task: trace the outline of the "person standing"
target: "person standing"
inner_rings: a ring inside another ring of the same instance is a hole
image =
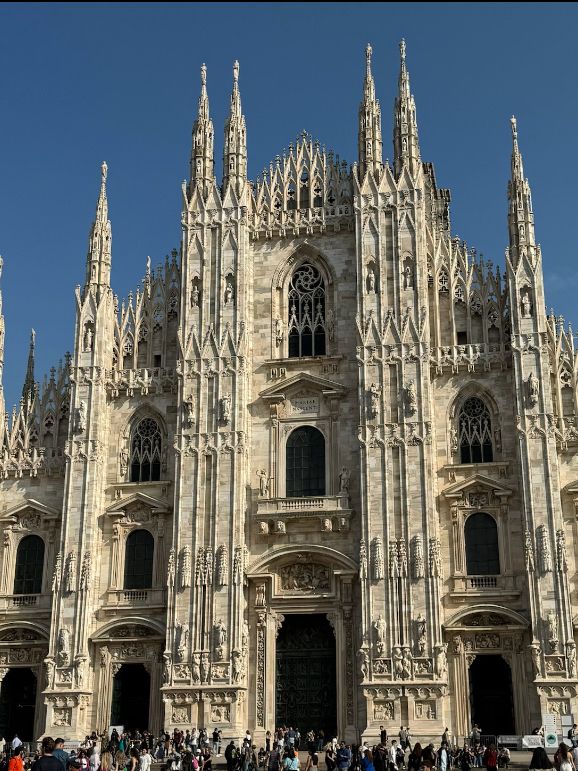
[[[401,748],[405,751],[409,744],[409,733],[407,728],[402,725],[399,732],[399,739]]]
[[[395,739],[391,741],[391,745],[389,749],[389,759],[388,757],[389,767],[390,771],[397,771],[397,742]]]
[[[144,746],[141,752],[140,763],[140,771],[150,771],[151,764],[152,762],[152,758],[148,751],[148,747]]]
[[[385,746],[387,746],[387,732],[383,725],[381,725],[380,728],[380,742]]]
[[[486,767],[488,771],[496,771],[498,764],[498,755],[495,744],[491,743],[486,749],[484,753],[482,761],[482,765]]]
[[[17,734],[15,734],[13,739],[11,745],[12,754],[14,755],[22,746],[22,742],[20,739]]]
[[[341,741],[336,753],[336,764],[338,771],[347,771],[351,763],[352,757],[351,749],[347,747],[344,741]]]
[[[446,742],[442,743],[442,744],[438,754],[438,765],[439,771],[448,771],[449,765],[449,755]],[[497,754],[496,757],[497,760]]]
[[[68,768],[69,754],[63,749],[64,745],[64,739],[58,737],[55,741],[55,748],[51,754],[61,762],[63,771],[67,771]]]
[[[33,771],[61,771],[61,761],[53,756],[53,752],[55,748],[55,743],[53,737],[47,736],[42,741],[42,756],[32,764]]]

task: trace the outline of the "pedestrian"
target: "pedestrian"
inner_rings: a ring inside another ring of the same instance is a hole
[[[417,741],[413,748],[408,757],[407,762],[407,771],[419,771],[422,764],[422,748],[420,743]]]
[[[375,771],[373,760],[373,756],[369,748],[366,748],[363,753],[361,760],[361,767],[362,771]]]
[[[55,748],[55,743],[53,738],[47,735],[42,741],[41,747],[42,755],[39,759],[35,761],[32,767],[35,771],[60,771],[61,767],[61,761],[53,756],[53,752]]]
[[[391,745],[389,749],[389,759],[388,759],[390,771],[397,771],[397,742],[395,739],[391,741]]]
[[[387,746],[387,732],[383,725],[381,725],[380,728],[380,741],[383,745]]]
[[[319,761],[317,753],[314,751],[309,753],[306,762],[305,771],[318,771],[318,765]]]
[[[111,753],[107,751],[102,754],[101,759],[100,767],[100,771],[113,771],[113,759]]]
[[[336,764],[335,753],[332,744],[328,743],[325,753],[325,765],[327,771],[334,771]]]
[[[19,746],[13,753],[8,764],[8,771],[24,771],[23,755],[23,751]],[[60,771],[60,768],[57,770]]]
[[[575,771],[575,767],[573,759],[568,747],[565,743],[561,743],[554,757],[554,765],[561,771]]]
[[[554,768],[553,765],[544,748],[540,746],[534,749],[529,766],[530,771],[540,771]]]
[[[11,744],[12,753],[13,755],[18,751],[21,746],[22,748],[22,742],[21,740],[15,732],[15,734]]]

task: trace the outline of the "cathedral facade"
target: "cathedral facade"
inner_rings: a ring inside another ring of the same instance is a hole
[[[34,381],[34,337],[20,406],[1,423],[0,672],[0,733],[34,739],[46,733],[73,739],[117,725],[154,731],[217,725],[226,737],[242,736],[248,727],[258,740],[279,724],[321,729],[351,740],[408,724],[414,737],[439,737],[446,725],[457,738],[469,734],[473,720],[488,734],[526,734],[550,712],[560,719],[577,711],[575,618],[578,493],[577,366],[572,331],[544,308],[543,268],[514,120],[509,200],[509,243],[503,272],[450,234],[449,191],[438,187],[432,164],[421,159],[416,114],[402,41],[399,87],[394,109],[393,164],[383,162],[381,114],[371,70],[370,47],[359,115],[358,161],[351,167],[304,134],[253,183],[247,180],[246,130],[235,63],[230,110],[224,132],[222,184],[214,175],[214,137],[203,65],[198,113],[193,127],[190,178],[182,186],[181,245],[157,270],[148,265],[141,286],[122,303],[111,289],[111,225],[108,212],[106,163],[89,241],[84,285],[76,290],[75,351],[39,385]]]

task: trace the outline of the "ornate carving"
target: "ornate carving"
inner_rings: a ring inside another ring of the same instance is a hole
[[[76,552],[70,551],[67,557],[64,580],[64,592],[69,594],[75,591],[76,577]]]
[[[344,465],[341,469],[339,476],[339,494],[349,495],[350,483],[350,471]]]
[[[532,573],[534,572],[535,568],[534,549],[531,534],[529,530],[525,530],[524,543],[525,563],[527,572]]]
[[[82,564],[80,586],[81,590],[88,590],[90,586],[91,570],[91,554],[88,550],[84,555]]]
[[[421,534],[418,534],[412,538],[412,549],[411,562],[412,578],[416,580],[424,578],[425,574],[425,570],[423,546],[423,539]]]
[[[222,705],[215,704],[211,706],[211,723],[229,723],[231,715],[230,712],[230,705],[226,704]]]
[[[188,644],[189,630],[186,625],[177,621],[176,626],[176,657],[178,662],[182,662],[185,658]]]
[[[191,675],[193,684],[199,684],[201,681],[200,658],[200,653],[196,652],[192,656]]]
[[[87,406],[85,401],[81,400],[76,410],[75,429],[75,434],[80,434],[84,433],[86,429],[87,411]]]
[[[201,683],[205,684],[209,683],[210,679],[210,667],[209,652],[202,652],[201,654],[200,667]]]
[[[269,493],[269,476],[265,468],[260,468],[256,473],[259,479],[259,493],[260,497],[267,497]]]
[[[379,405],[381,393],[381,386],[377,384],[372,383],[369,389],[368,394],[369,405],[368,410],[369,417],[372,419],[377,418],[379,414]]]
[[[227,426],[230,422],[231,418],[231,396],[227,394],[220,399],[219,404],[219,416],[220,422]]]
[[[70,660],[70,631],[65,627],[60,629],[58,636],[58,661],[61,666],[67,666]]]
[[[543,675],[542,667],[541,648],[539,644],[534,642],[528,646],[530,653],[535,677],[542,677]]]
[[[372,625],[373,631],[374,643],[377,656],[379,657],[383,655],[385,651],[386,629],[385,618],[380,614],[377,619],[373,621]]]
[[[418,657],[423,657],[426,653],[427,644],[426,627],[426,618],[420,613],[417,618],[415,623],[416,635],[416,653]]]
[[[173,587],[175,582],[175,549],[171,548],[169,555],[168,563],[167,568],[167,583],[168,587]]]
[[[366,681],[369,677],[370,667],[370,661],[368,651],[364,648],[359,648],[357,656],[358,654],[359,668],[360,672],[362,681]]]
[[[236,546],[235,548],[233,566],[233,585],[242,585],[244,580],[244,555],[242,546]]]
[[[225,625],[223,623],[222,619],[218,619],[220,620],[213,625],[213,636],[215,655],[217,661],[222,661],[224,658],[224,647],[227,640],[227,633]]]
[[[537,536],[538,554],[540,570],[542,574],[552,572],[552,561],[548,533],[545,525],[540,525],[537,529]]]
[[[572,678],[576,677],[576,644],[572,641],[568,641],[566,644],[566,652],[568,675],[571,679]]]
[[[191,577],[192,566],[191,547],[187,544],[181,549],[180,560],[180,587],[181,591],[191,587],[192,575]]]
[[[191,720],[190,706],[181,706],[179,707],[173,707],[171,718],[172,724],[190,724]]]
[[[434,537],[429,539],[429,570],[430,576],[443,579],[443,568],[441,558],[441,547],[439,539]]]
[[[538,402],[540,389],[539,381],[537,377],[534,372],[531,372],[527,380],[527,391],[528,403],[530,407],[536,406]]]
[[[567,572],[566,545],[564,529],[558,529],[556,532],[556,567],[559,572]]]
[[[226,545],[222,544],[217,548],[216,563],[216,584],[220,587],[227,585],[228,581],[228,550]]]
[[[265,726],[265,711],[264,707],[265,693],[265,626],[260,624],[257,627],[257,646],[256,651],[257,655],[256,668],[256,707],[257,725],[261,726]]]
[[[52,724],[57,727],[70,727],[72,722],[72,708],[63,708],[55,707],[53,710],[53,715]]]
[[[422,720],[437,720],[436,701],[432,700],[425,701],[414,701],[415,719]]]
[[[359,548],[359,573],[360,579],[366,579],[368,574],[367,555],[366,544],[364,539],[361,538]]]
[[[394,720],[394,701],[377,702],[373,701],[373,719],[377,721]]]
[[[280,570],[281,588],[287,591],[315,591],[330,590],[330,572],[327,566],[309,562],[305,564],[301,563],[296,563],[282,567]]]
[[[371,548],[372,546],[372,578],[375,580],[382,580],[384,577],[384,570],[383,547],[381,538],[378,536],[372,540]]]
[[[417,394],[415,381],[413,379],[409,381],[407,386],[405,390],[405,399],[406,407],[408,414],[412,415],[416,413],[417,409]]]
[[[60,586],[61,577],[62,571],[62,556],[61,552],[58,552],[52,579],[52,591],[57,592]]]
[[[551,654],[556,651],[558,644],[558,624],[556,616],[554,612],[550,610],[547,615],[546,620],[547,638]]]

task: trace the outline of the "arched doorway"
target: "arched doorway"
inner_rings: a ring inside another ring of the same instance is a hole
[[[0,693],[0,735],[10,741],[16,732],[22,741],[31,742],[35,740],[34,731],[34,726],[37,686],[37,681],[36,677],[30,668],[11,668],[4,677]]]
[[[325,614],[287,614],[278,635],[276,650],[276,702],[275,725],[298,728],[303,737],[309,731],[323,729],[326,736],[336,735],[337,723],[336,696],[336,654],[334,633]]]
[[[122,664],[118,672],[114,675],[111,714],[111,725],[123,725],[126,730],[145,730],[149,728],[150,680],[150,676],[143,664]]]
[[[469,672],[471,711],[472,722],[478,724],[483,735],[515,734],[515,727],[513,693],[511,668],[501,655],[478,655],[471,664]]]

